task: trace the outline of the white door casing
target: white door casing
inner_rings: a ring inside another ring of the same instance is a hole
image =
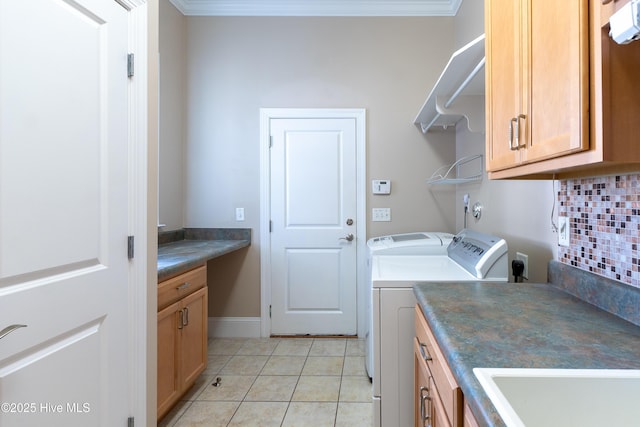
[[[364,240],[363,194],[360,158],[364,153],[364,110],[353,110],[261,109],[264,135],[269,135],[272,147],[263,159],[262,181],[269,181],[267,192],[262,192],[262,219],[271,220],[272,233],[261,233],[261,254],[263,309],[263,335],[276,334],[329,334],[352,335],[357,333],[359,311],[356,303],[360,299],[358,247]]]
[[[130,193],[145,197],[144,179],[146,159],[141,156],[146,130],[130,116],[147,112],[138,99],[129,106],[131,92],[140,92],[127,78],[127,55],[130,42],[129,24],[145,20],[137,10],[135,15],[113,0],[40,1],[3,0],[0,4],[0,295],[1,329],[12,324],[26,325],[0,339],[0,426],[39,426],[43,425],[96,426],[124,425],[128,417],[139,413],[138,421],[145,423],[145,386],[131,384],[136,379],[145,378],[146,354],[144,343],[134,351],[132,337],[146,337],[146,322],[132,312],[146,313],[146,251],[143,243],[138,247],[138,264],[127,261],[127,234],[144,229],[145,208],[134,214]],[[143,280],[134,292],[129,291],[130,274]],[[138,148],[138,155],[129,156],[131,147]],[[131,168],[137,168],[137,175],[131,176]],[[136,203],[136,208],[146,205],[144,201]]]

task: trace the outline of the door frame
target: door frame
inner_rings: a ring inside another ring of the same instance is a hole
[[[357,332],[359,337],[364,337],[366,321],[365,302],[369,295],[369,290],[364,280],[366,276],[364,269],[366,264],[366,109],[335,108],[324,109],[290,108],[260,108],[260,268],[261,290],[261,337],[269,337],[271,330],[270,308],[271,302],[271,235],[269,229],[271,199],[270,170],[270,119],[315,118],[319,119],[340,118],[350,118],[356,120],[356,284]]]
[[[129,109],[128,114],[129,163],[128,170],[128,235],[134,236],[137,243],[134,258],[130,260],[128,273],[129,293],[127,302],[129,311],[128,319],[129,365],[131,372],[129,376],[129,412],[137,425],[156,426],[157,346],[157,132],[157,118],[153,113],[157,108],[157,95],[154,91],[157,86],[157,44],[158,6],[148,0],[114,0],[129,12],[129,24],[128,47],[130,52],[135,54],[134,76],[129,79],[128,86]]]

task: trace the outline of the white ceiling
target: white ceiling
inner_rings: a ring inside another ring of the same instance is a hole
[[[452,16],[456,14],[462,0],[170,0],[184,15],[195,16]]]

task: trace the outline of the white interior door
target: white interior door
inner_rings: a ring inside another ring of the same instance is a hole
[[[128,285],[127,234],[128,204],[127,64],[128,12],[113,0],[1,0],[0,5],[0,314],[0,330],[13,325],[23,325],[0,339],[0,426],[125,426],[129,412]]]
[[[356,291],[356,220],[357,216],[356,189],[356,120],[352,118],[279,118],[270,120],[271,150],[271,281],[271,334],[334,334],[355,335],[357,326]]]

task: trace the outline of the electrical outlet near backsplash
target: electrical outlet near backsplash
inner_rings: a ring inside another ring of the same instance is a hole
[[[558,257],[560,262],[612,279],[640,288],[640,260],[638,250],[640,235],[640,174],[621,175],[561,180],[558,195],[559,208],[558,215],[568,217],[569,222],[571,246],[558,246]]]

